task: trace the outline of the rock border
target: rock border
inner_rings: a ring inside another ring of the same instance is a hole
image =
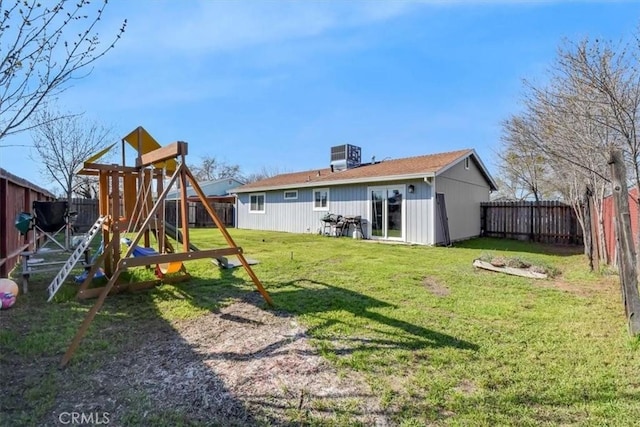
[[[488,262],[476,259],[472,262],[474,267],[492,271],[497,272],[524,277],[538,279],[547,279],[549,275],[542,273],[534,272],[527,269],[523,269],[511,267],[499,267],[495,266]]]

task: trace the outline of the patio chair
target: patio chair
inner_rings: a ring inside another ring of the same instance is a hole
[[[46,238],[44,243],[37,248],[41,249],[51,242],[59,247],[63,250],[67,250],[68,246],[69,237],[68,233],[69,229],[69,206],[67,201],[56,201],[52,202],[34,201],[32,205],[33,217],[33,228],[37,238],[35,240],[37,243],[43,234]],[[57,236],[61,231],[65,233],[64,245],[58,241]]]

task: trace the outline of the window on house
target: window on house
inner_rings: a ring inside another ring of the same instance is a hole
[[[314,195],[314,210],[318,210],[323,211],[329,210],[329,190],[327,187],[322,189],[315,189],[313,193]]]
[[[284,191],[284,199],[287,200],[293,200],[298,198],[298,191],[296,190],[286,190],[288,191]]]
[[[255,193],[250,195],[250,201],[249,212],[260,213],[265,213],[265,193]]]
[[[465,157],[464,165],[465,169],[469,169],[469,162],[470,158],[468,156],[466,159]]]

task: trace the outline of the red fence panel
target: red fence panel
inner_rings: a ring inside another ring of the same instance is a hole
[[[617,257],[616,250],[615,215],[612,196],[607,196],[603,202],[603,224],[605,239],[605,243],[607,247],[608,264],[616,264]],[[629,204],[631,220],[632,232],[637,244],[638,216],[638,190],[635,188],[629,191]]]
[[[27,239],[21,235],[15,226],[15,219],[20,212],[31,212],[31,205],[34,200],[54,200],[55,196],[48,191],[36,185],[14,175],[1,168],[0,169],[0,277],[4,278],[8,277],[9,272],[13,269],[19,260],[20,252],[26,249]]]

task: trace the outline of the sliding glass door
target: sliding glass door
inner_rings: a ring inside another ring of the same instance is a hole
[[[397,186],[374,187],[369,188],[370,204],[370,219],[371,227],[370,236],[374,239],[404,240],[404,209],[405,211],[404,201],[405,185],[399,185]]]

